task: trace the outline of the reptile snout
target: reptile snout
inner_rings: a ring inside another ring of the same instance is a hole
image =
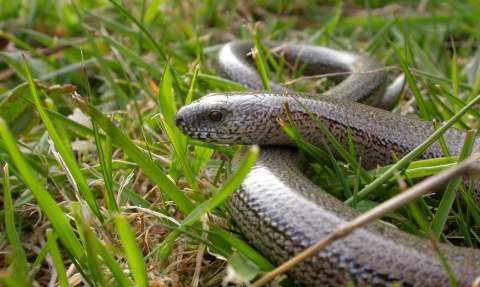
[[[185,120],[183,116],[181,114],[177,113],[174,119],[175,123],[175,124],[177,127],[181,127],[185,126]]]

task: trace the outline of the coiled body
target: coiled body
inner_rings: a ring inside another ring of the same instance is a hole
[[[240,188],[228,201],[233,216],[246,236],[259,250],[276,264],[280,264],[327,235],[340,225],[356,217],[358,213],[310,182],[301,171],[296,149],[287,147],[274,147],[270,145],[295,145],[278,125],[276,119],[285,117],[284,99],[288,102],[297,126],[305,140],[323,147],[323,135],[293,98],[298,99],[329,129],[344,146],[348,148],[346,127],[348,122],[351,128],[357,155],[361,157],[364,168],[372,168],[379,164],[391,164],[390,153],[391,149],[400,157],[407,153],[427,138],[434,130],[431,123],[395,115],[388,112],[353,102],[357,101],[374,105],[378,103],[378,97],[385,91],[385,75],[381,72],[347,76],[343,82],[323,96],[288,92],[246,92],[209,95],[181,109],[177,115],[176,122],[181,131],[193,138],[210,142],[247,144],[258,143],[263,145],[257,162]],[[348,282],[359,286],[388,286],[398,281],[405,286],[448,286],[450,281],[429,242],[379,223],[373,223],[336,242],[291,270],[291,276],[300,283],[310,286],[342,286]],[[377,64],[368,59],[354,54],[323,49],[317,51],[316,47],[288,46],[282,50],[294,60],[301,54],[301,60],[309,63],[306,70],[310,74],[338,71],[362,72],[378,68]],[[260,80],[254,71],[243,59],[248,42],[235,42],[225,46],[220,53],[220,64],[227,76],[244,85],[259,89]],[[480,275],[480,251],[464,248],[441,245],[441,250],[461,286],[470,286]],[[444,136],[452,155],[459,155],[465,133],[451,128]],[[423,158],[440,157],[444,154],[438,145],[433,145],[423,154]],[[242,155],[241,150],[232,162],[230,172],[234,171]],[[477,189],[474,199],[480,203],[480,195]],[[475,150],[480,149],[480,139],[476,139]],[[271,88],[286,91],[283,86]],[[272,43],[269,48],[279,45]]]

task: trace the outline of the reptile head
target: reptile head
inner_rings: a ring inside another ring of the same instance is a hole
[[[178,112],[175,118],[175,122],[180,131],[192,138],[202,141],[229,144],[251,144],[256,143],[265,144],[272,135],[272,133],[279,134],[285,137],[284,133],[277,123],[277,118],[280,111],[284,116],[285,112],[282,104],[278,107],[265,100],[264,96],[258,94],[254,95],[249,92],[237,92],[233,93],[221,93],[211,94],[191,103],[181,108]]]

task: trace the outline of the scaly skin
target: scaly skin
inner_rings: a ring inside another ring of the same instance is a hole
[[[318,95],[287,92],[239,92],[208,95],[180,109],[176,117],[176,123],[181,131],[192,138],[209,142],[247,144],[257,143],[263,146],[256,164],[239,189],[228,201],[232,215],[247,238],[265,255],[279,265],[329,234],[338,226],[358,216],[358,212],[314,185],[303,175],[295,148],[274,147],[270,145],[295,145],[278,125],[277,118],[285,118],[284,99],[288,102],[297,126],[305,140],[322,148],[324,136],[309,117],[293,98],[298,99],[323,123],[344,147],[348,148],[346,125],[347,119],[351,129],[357,155],[362,157],[362,164],[366,169],[391,163],[390,150],[400,158],[422,142],[435,131],[431,123],[398,115],[344,99],[346,98],[373,104],[379,101],[375,97],[384,90],[384,75],[377,73],[350,76],[325,95]],[[428,241],[376,222],[359,229],[348,236],[334,243],[292,269],[290,274],[297,282],[310,286],[341,286],[348,282],[361,286],[388,286],[398,282],[406,286],[446,286],[450,284],[449,278]],[[441,244],[440,248],[461,286],[470,286],[480,275],[480,251]],[[344,52],[320,54],[320,60],[312,61],[316,56],[315,47],[308,47],[307,57],[311,66],[306,69],[312,73],[334,66],[346,71],[364,71],[378,67],[371,60]],[[248,67],[238,54],[245,51],[246,42],[234,43],[226,46],[220,54],[221,66],[228,67],[224,74],[240,71],[238,76],[228,76],[243,84],[248,83],[258,84],[254,73],[248,75]],[[443,136],[452,155],[459,155],[466,132],[451,129]],[[438,144],[434,144],[423,153],[422,158],[440,157],[444,155]],[[229,173],[234,172],[244,152],[240,150],[232,162]],[[295,46],[287,51],[293,60],[304,46]],[[212,111],[220,112],[221,118],[213,121],[210,115]],[[480,204],[480,190],[477,183],[474,198]],[[480,149],[480,138],[476,138],[474,150]],[[235,55],[234,59],[224,60],[227,55]],[[344,96],[339,99],[330,96]]]

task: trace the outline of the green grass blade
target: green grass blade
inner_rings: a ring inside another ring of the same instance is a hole
[[[155,48],[157,52],[162,58],[162,59],[166,61],[167,57],[159,46],[158,43],[151,35],[145,27],[145,26],[140,23],[137,19],[121,6],[116,2],[112,0],[109,0],[110,3],[114,5],[116,9],[117,9],[125,16],[137,26],[149,40],[153,45]]]
[[[268,48],[261,42],[260,35],[258,29],[258,25],[256,23],[251,33],[253,38],[254,46],[251,52],[256,67],[262,81],[263,85],[266,90],[270,90],[270,86],[269,79],[271,79],[271,74],[270,69],[265,68],[268,66],[266,57],[269,61],[274,70],[278,71],[278,66],[274,58],[271,54]]]
[[[7,274],[5,273],[0,273],[0,284],[3,284],[3,286],[8,287],[30,287],[32,286],[28,284],[24,284],[24,283],[14,279]]]
[[[84,221],[84,227],[81,229],[84,233],[83,237],[85,241],[85,245],[87,253],[88,264],[90,272],[90,277],[91,275],[93,281],[100,286],[108,286],[105,276],[103,272],[103,265],[99,257],[99,244],[95,236],[88,225]]]
[[[129,223],[126,218],[120,215],[116,215],[114,218],[118,233],[128,260],[129,267],[135,280],[137,286],[149,286],[146,266],[144,262],[142,254]]]
[[[62,123],[57,122],[53,122],[54,125],[59,136],[64,144],[66,149],[69,153],[72,158],[75,158],[74,153],[67,133]],[[59,112],[58,111],[52,99],[48,98],[44,100],[47,108],[55,112]]]
[[[212,156],[214,151],[213,149],[202,147],[196,147],[195,150],[195,155],[192,168],[193,169],[193,173],[196,175],[200,172],[202,168],[204,168]]]
[[[40,268],[40,266],[44,261],[49,252],[49,248],[48,245],[45,245],[38,254],[33,264],[32,265],[32,270],[36,270]],[[55,238],[58,239],[58,235],[56,234],[54,234]]]
[[[461,234],[465,239],[465,245],[470,248],[474,247],[472,240],[469,233],[469,229],[466,223],[465,219],[463,215],[463,211],[462,211],[460,202],[457,199],[456,204],[457,202],[458,213],[453,213],[454,218],[457,225],[459,229]]]
[[[439,158],[415,161],[410,163],[408,167],[405,171],[405,175],[413,179],[417,178],[421,178],[439,173],[453,166],[458,161],[458,157],[451,157],[447,158]],[[325,189],[330,190],[335,190],[341,185],[338,179],[332,178],[327,178],[321,179],[314,180],[316,184]],[[388,165],[368,172],[371,177],[380,177],[392,167],[392,165]],[[353,175],[346,178],[348,186],[354,186],[355,177]],[[387,182],[394,181],[394,178],[390,178]],[[368,184],[363,179],[362,180],[362,184]]]
[[[167,61],[167,58],[165,54],[158,44],[158,40],[157,42],[148,31],[146,27],[141,23],[135,17],[122,7],[115,1],[113,0],[109,0],[110,3],[114,5],[117,10],[118,10],[125,16],[135,24],[143,33],[147,38],[151,44],[152,44],[156,51],[162,58],[163,60]],[[173,82],[174,82],[176,89],[176,90],[181,91],[180,85],[179,82],[173,73],[172,74]]]
[[[12,90],[7,93],[0,95],[0,113],[6,122],[11,125],[23,120],[27,115],[35,113],[31,110],[28,110],[28,102],[32,97],[30,91],[30,87],[28,81],[17,86]],[[54,86],[45,86],[36,80],[34,82],[37,89],[53,100],[55,100],[62,95],[74,92],[76,88],[72,85]],[[28,130],[22,130],[17,133],[26,134],[30,131]],[[12,126],[10,130],[14,131]],[[24,70],[23,65],[21,70]]]
[[[229,269],[229,273],[228,277],[230,277],[232,281],[245,282],[249,282],[259,275],[260,268],[256,265],[240,252],[235,251],[229,256],[228,261],[229,265],[227,268]]]
[[[17,169],[23,177],[26,185],[32,193],[45,214],[58,234],[64,246],[69,252],[69,253],[80,261],[82,261],[85,256],[85,254],[70,226],[69,222],[55,200],[51,196],[43,187],[37,179],[30,168],[25,161],[22,154],[16,145],[16,142],[9,131],[5,122],[0,117],[0,135],[5,142],[7,149],[13,160]]]
[[[31,284],[31,278],[29,276],[30,269],[25,252],[23,248],[15,226],[14,212],[13,207],[11,195],[11,191],[9,169],[8,164],[6,164],[3,169],[3,194],[4,200],[5,222],[5,226],[9,242],[13,256],[12,269],[12,278],[25,285]]]
[[[373,54],[378,47],[382,45],[385,41],[385,40],[388,35],[388,33],[395,22],[392,18],[391,20],[382,27],[376,34],[372,36],[366,45],[364,49],[364,51],[370,54]]]
[[[459,98],[454,96],[454,95],[441,86],[440,85],[436,85],[436,86],[448,100],[457,106],[461,108],[462,108],[467,104]],[[476,118],[474,119],[480,120],[480,112],[475,109],[471,109],[469,112],[469,114]]]
[[[41,102],[29,70],[28,63],[24,60],[24,67],[28,79],[30,90],[32,96],[37,110],[54,144],[66,166],[65,172],[70,173],[72,177],[74,187],[76,187],[87,203],[91,210],[100,221],[104,221],[94,197],[85,179],[82,175],[74,159],[68,149],[66,148],[57,132],[55,127],[48,116]]]
[[[49,109],[45,109],[45,111],[53,120],[58,121],[59,121],[65,125],[69,126],[72,130],[76,131],[78,134],[86,136],[90,136],[94,137],[95,136],[95,132],[91,129],[67,117]],[[35,103],[33,101],[27,100],[26,101],[30,106],[35,107]],[[102,141],[106,139],[105,135],[99,133],[99,137]]]
[[[409,84],[411,90],[416,99],[416,102],[419,109],[421,115],[424,120],[430,120],[430,117],[424,103],[415,81],[406,62],[399,51],[394,45],[391,41],[390,44],[400,62],[402,69]]]
[[[411,72],[415,74],[415,75],[422,76],[428,78],[432,80],[443,82],[449,84],[451,84],[451,80],[447,78],[440,76],[435,75],[429,72],[426,72],[418,69],[412,68],[410,68]],[[470,91],[472,90],[472,86],[470,84],[462,82],[459,82],[458,85],[460,87],[463,89],[469,90]]]
[[[361,170],[361,157],[358,162],[358,167],[356,171],[355,180],[354,190],[352,206],[354,208],[356,208],[356,206],[359,201],[358,196],[358,192],[360,188],[360,184],[361,178],[360,174]]]
[[[197,65],[195,68],[191,83],[186,99],[184,104],[187,105],[192,102],[194,89],[197,79],[198,75],[200,71],[200,65]]]
[[[112,147],[112,142],[110,137],[106,137],[105,141],[102,141],[98,128],[98,127],[94,121],[92,121],[92,129],[93,129],[96,147],[97,148],[98,158],[103,176],[103,181],[105,185],[105,196],[107,204],[108,211],[110,215],[113,213],[118,212],[119,210],[114,197],[112,185],[112,171],[111,167]],[[88,81],[88,77],[86,68],[85,66],[83,70],[84,74],[85,84],[86,91],[91,99],[91,90],[90,85]],[[102,143],[105,142],[105,149],[103,148]],[[83,52],[82,54],[82,62],[83,60]]]
[[[442,74],[439,72],[426,53],[418,44],[417,42],[412,39],[409,40],[409,45],[410,45],[412,49],[422,62],[424,66],[428,69],[428,71],[434,75],[438,76]]]
[[[59,247],[56,242],[57,238],[51,229],[47,229],[47,243],[52,260],[58,275],[59,282],[59,286],[63,287],[67,287],[70,286],[68,280],[63,260],[62,259],[60,252]]]
[[[169,170],[169,174],[176,183],[180,177],[182,169],[189,184],[194,190],[199,190],[194,174],[186,158],[186,148],[187,140],[186,136],[181,133],[174,123],[174,118],[177,111],[173,93],[172,80],[172,76],[170,68],[170,59],[169,57],[165,64],[163,78],[162,76],[161,85],[159,91],[159,103],[162,115],[160,118],[160,124],[164,131],[167,135],[175,151],[172,157],[172,163]]]
[[[134,51],[126,47],[121,43],[112,38],[111,35],[100,33],[104,41],[116,49],[129,60],[136,64],[137,68],[143,69],[150,75],[156,78],[161,79],[162,75],[158,68],[157,68],[146,61],[139,55]]]
[[[172,129],[169,125],[164,117],[160,115],[160,119],[163,128],[170,140],[170,141],[176,152],[177,157],[181,164],[182,169],[188,182],[190,187],[195,190],[199,190],[199,187],[193,171],[187,160],[186,156],[186,149],[184,144],[183,146],[183,140],[186,142],[185,136],[181,136],[184,138],[177,138]]]
[[[431,230],[437,240],[439,239],[445,225],[447,218],[452,207],[456,196],[456,192],[462,180],[462,175],[453,179],[448,185],[444,195],[441,200],[440,205],[434,218],[431,225]],[[474,132],[469,131],[465,140],[465,143],[459,158],[459,162],[469,157],[472,151],[476,136],[476,131]]]
[[[111,138],[107,136],[105,141],[105,149],[102,145],[103,141],[101,139],[99,131],[97,126],[94,121],[92,124],[95,135],[95,142],[98,154],[99,161],[101,168],[103,176],[102,178],[105,185],[105,189],[107,205],[109,214],[119,211],[118,207],[115,201],[112,184],[112,170],[111,165],[112,143]]]
[[[107,179],[105,183],[106,188],[107,206],[109,211],[113,210],[118,211],[119,209],[115,201],[115,196],[113,190],[113,178],[112,180],[113,174],[112,166],[113,158],[113,143],[110,137],[107,137],[105,144],[105,167],[104,178]]]
[[[105,24],[105,26],[115,31],[117,34],[125,36],[134,39],[138,34],[138,32],[134,29],[133,28],[126,25],[125,24],[110,18],[99,15],[81,7],[83,11],[87,13],[88,15],[94,19],[98,20]]]
[[[50,65],[54,65],[50,58],[46,57],[44,54],[40,53],[34,48],[14,35],[1,30],[0,31],[0,37],[9,41],[13,42],[16,46],[29,52],[30,53],[34,56],[41,59],[41,60]]]
[[[342,14],[343,3],[339,1],[335,10],[335,13],[332,18],[327,24],[325,28],[325,34],[323,34],[322,44],[323,43],[329,43],[330,37],[333,33],[338,24],[339,21]]]
[[[452,64],[451,71],[452,81],[452,85],[453,95],[457,98],[459,97],[458,84],[458,72],[457,57],[457,53],[455,45],[453,38],[451,38],[452,48],[453,49],[452,53]],[[456,111],[458,110],[457,108]]]
[[[443,153],[445,157],[449,157],[451,156],[447,146],[444,139],[443,135],[438,138],[438,141],[441,147]],[[434,129],[437,130],[439,129],[439,125],[437,121],[435,120],[433,120]]]
[[[170,127],[176,128],[174,121],[174,118],[177,111],[175,103],[174,94],[173,96],[172,78],[170,66],[168,58],[165,64],[164,69],[163,78],[162,76],[159,92],[159,104],[163,115],[166,121]]]
[[[255,63],[264,87],[264,88],[267,92],[271,90],[269,81],[269,77],[267,71],[268,71],[265,67],[266,60],[265,59],[262,52],[257,49],[257,45],[253,50],[252,52],[253,54],[253,58]]]
[[[338,163],[335,159],[331,150],[328,146],[327,144],[324,144],[325,149],[328,153],[330,157],[330,159],[334,167],[336,173],[342,186],[346,197],[348,198],[352,197],[352,194],[349,187],[344,175],[343,174]]]
[[[108,65],[105,61],[101,53],[100,52],[96,42],[90,32],[90,28],[83,23],[84,27],[83,31],[87,38],[92,52],[105,78],[108,85],[112,90],[115,94],[115,101],[120,109],[125,110],[127,105],[130,100],[124,91],[117,83],[108,69]]]
[[[217,240],[215,239],[220,236],[220,240],[224,240],[226,241],[237,250],[240,251],[251,260],[264,271],[270,271],[274,269],[274,265],[267,260],[252,247],[243,241],[225,231],[225,230],[215,225],[210,224],[210,230],[214,232],[208,236],[211,241]]]
[[[118,192],[121,190],[122,192],[122,199],[126,199],[130,200],[132,204],[138,205],[139,207],[150,208],[151,206],[151,202],[149,202],[140,196],[139,194],[124,186],[121,187],[119,182],[113,181],[113,189]],[[95,170],[93,169],[89,169],[89,171],[95,178],[99,179],[103,179],[103,175]],[[158,211],[160,210],[158,210],[154,208],[154,210]]]
[[[449,118],[453,117],[454,113],[438,96],[429,89],[427,88],[428,93],[429,91],[429,96],[434,99],[434,101],[442,110],[448,117]],[[463,122],[465,121],[460,120],[459,119],[458,124],[462,129],[466,130],[470,129],[468,125]],[[464,104],[460,107],[462,107],[466,104]]]
[[[95,235],[91,230],[86,230],[86,236],[89,242],[97,245],[97,251],[98,253],[105,263],[109,270],[112,274],[115,281],[119,286],[126,287],[133,287],[134,285],[128,277],[123,271],[123,270],[116,261],[115,259],[109,252],[98,240]]]
[[[263,66],[265,67],[269,65],[272,69],[274,71],[280,74],[282,73],[283,69],[283,65],[278,63],[277,62],[275,58],[270,51],[262,42],[258,37],[258,32],[254,31],[252,34],[254,40],[255,46],[256,47],[260,49],[257,51],[262,51],[261,55],[266,57],[266,58],[265,62],[263,62]],[[271,77],[270,69],[264,69],[266,75],[269,80]],[[280,61],[284,61],[284,55],[279,56],[281,57]],[[267,63],[266,59],[267,60],[268,60],[268,65]],[[283,51],[282,54],[284,54]],[[284,81],[279,81],[282,82]]]
[[[358,160],[356,154],[356,152],[354,143],[352,134],[350,125],[347,117],[347,133],[349,145],[349,149],[351,157],[356,160]]]
[[[64,75],[67,74],[71,75],[72,79],[76,79],[77,81],[75,82],[81,82],[80,78],[77,79],[76,75],[75,73],[82,69],[84,66],[87,67],[91,67],[98,63],[97,62],[97,61],[94,57],[93,59],[89,59],[84,61],[84,63],[73,63],[69,65],[63,66],[60,68],[50,72],[40,75],[38,79],[42,81],[50,80]]]
[[[228,91],[240,91],[249,90],[249,88],[243,86],[235,82],[222,78],[202,73],[199,73],[198,76],[199,79],[204,81],[210,85],[210,86],[215,87],[221,90]]]

